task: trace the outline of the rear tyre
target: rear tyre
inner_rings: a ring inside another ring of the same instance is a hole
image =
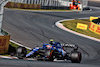
[[[76,52],[72,52],[71,55],[71,62],[74,63],[80,63],[82,58],[82,54],[80,52],[74,51]]]
[[[53,61],[54,60],[53,55],[53,50],[46,50],[45,55],[46,57],[47,55],[49,59],[47,60],[49,61]]]
[[[16,51],[16,56],[20,59],[22,59],[26,57],[27,51],[25,47],[18,47]]]

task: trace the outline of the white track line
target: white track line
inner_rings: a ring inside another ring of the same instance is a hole
[[[12,59],[19,59],[17,57],[7,56],[0,56],[0,58]]]
[[[28,47],[18,43],[12,40],[9,41],[18,45],[26,48],[30,50],[33,49]]]
[[[17,57],[9,56],[1,56],[0,54],[0,58],[11,59],[19,59]],[[24,60],[36,60],[38,59],[28,58],[24,58]]]

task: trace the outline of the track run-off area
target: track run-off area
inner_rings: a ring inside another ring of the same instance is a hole
[[[100,67],[100,42],[95,41],[90,39],[79,36],[72,33],[70,33],[59,28],[55,26],[55,23],[60,20],[67,19],[71,19],[84,18],[92,16],[100,16],[100,9],[97,9],[93,7],[94,10],[92,11],[74,12],[45,12],[29,11],[17,10],[5,8],[4,12],[3,25],[3,29],[6,31],[11,35],[11,39],[19,43],[28,47],[33,48],[35,45],[42,46],[43,43],[49,43],[49,39],[52,38],[56,41],[63,43],[77,44],[79,46],[79,50],[82,54],[82,62],[80,63],[72,63],[69,61],[53,61],[55,62],[43,61],[22,60],[16,59],[0,59],[0,67]]]

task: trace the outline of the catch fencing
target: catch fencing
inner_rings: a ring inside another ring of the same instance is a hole
[[[45,9],[60,9],[58,8],[63,9],[68,9],[69,6],[72,2],[69,0],[9,0],[7,1],[14,2],[22,3],[29,4],[41,4],[41,10],[42,8]]]
[[[41,6],[69,6],[70,4],[70,2],[71,4],[73,0],[8,0],[8,1],[21,3],[30,4],[41,4]],[[88,0],[75,0],[78,1],[82,2],[83,6],[83,7],[87,7],[88,5]]]
[[[70,2],[71,4],[70,0],[10,0],[8,1],[21,3],[30,4],[41,4],[41,6],[69,6]]]

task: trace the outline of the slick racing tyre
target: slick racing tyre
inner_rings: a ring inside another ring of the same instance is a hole
[[[45,55],[46,56],[47,56],[50,58],[47,60],[52,61],[54,60],[53,55],[53,50],[46,50]]]
[[[82,58],[82,56],[80,52],[74,51],[76,52],[72,52],[71,55],[71,62],[74,63],[80,63]]]
[[[26,58],[25,57],[27,53],[27,51],[25,47],[18,47],[16,51],[16,56],[20,59]]]

